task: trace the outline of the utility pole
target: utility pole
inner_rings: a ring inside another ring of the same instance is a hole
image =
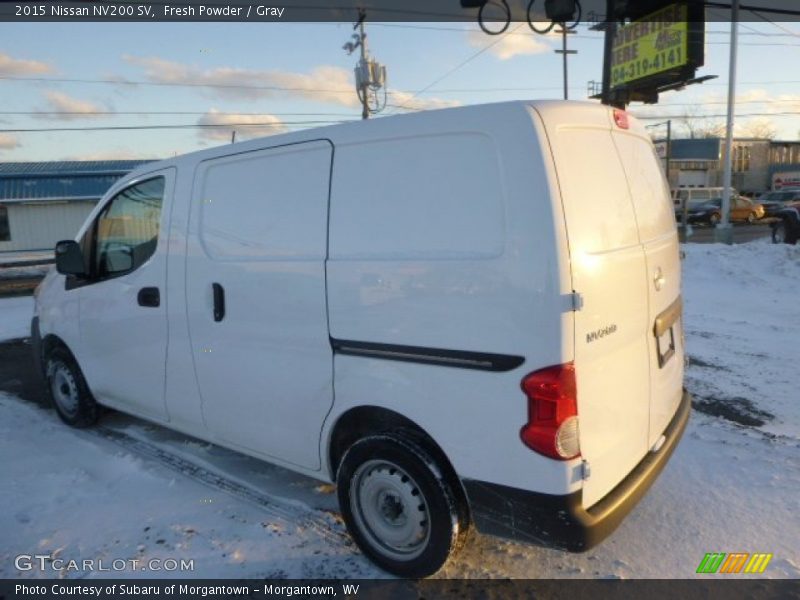
[[[670,182],[671,154],[671,147],[672,135],[671,130],[672,128],[671,123],[671,119],[666,121],[667,131],[667,141],[665,161],[666,178],[669,187]]]
[[[358,23],[360,39],[360,61],[359,66],[367,64],[366,35],[364,28],[365,13],[362,10]],[[369,109],[366,88],[361,96],[362,106],[362,119],[368,119],[369,115]]]
[[[733,243],[733,231],[729,221],[730,205],[732,190],[732,174],[733,136],[737,62],[738,25],[739,15],[739,0],[732,0],[731,32],[729,66],[729,78],[727,108],[726,141],[724,156],[723,194],[721,205],[721,219],[715,229],[715,241],[729,244]]]
[[[367,15],[363,9],[359,9],[359,18],[353,29],[358,30],[342,48],[350,54],[360,47],[360,59],[354,70],[357,95],[362,106],[362,119],[368,119],[370,114],[380,112],[386,105],[386,93],[385,89],[386,75],[386,68],[370,58],[367,49],[367,37],[364,23]],[[379,99],[378,92],[384,88],[383,100]]]
[[[618,26],[615,10],[615,0],[606,0],[606,16],[602,28],[604,32],[604,55],[601,102],[604,104],[624,109],[625,104],[611,98],[611,92],[612,70],[611,57]]]
[[[577,54],[578,50],[568,50],[567,45],[567,38],[568,34],[576,33],[566,27],[566,23],[560,23],[561,30],[559,32],[562,36],[562,50],[555,50],[554,52],[558,54],[562,54],[563,60],[563,91],[564,99],[568,101],[568,55]]]

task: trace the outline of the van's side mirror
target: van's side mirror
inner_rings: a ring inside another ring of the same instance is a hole
[[[73,240],[65,240],[57,243],[55,247],[55,260],[57,273],[68,275],[85,276],[86,272],[83,254],[79,244]]]

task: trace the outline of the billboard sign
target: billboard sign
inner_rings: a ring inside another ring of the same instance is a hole
[[[623,90],[634,94],[638,92],[651,95],[657,93],[658,88],[686,81],[694,77],[695,70],[704,63],[704,12],[697,10],[684,1],[668,4],[619,28],[614,36],[611,58],[611,90]]]

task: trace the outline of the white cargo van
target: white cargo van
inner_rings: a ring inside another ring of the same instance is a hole
[[[352,536],[367,555],[389,572],[420,577],[436,572],[461,545],[472,524],[479,531],[574,551],[587,550],[612,532],[662,470],[688,422],[690,400],[682,388],[684,360],[678,244],[669,193],[646,130],[624,112],[589,103],[545,101],[505,103],[419,113],[291,133],[206,150],[144,166],[110,188],[76,238],[56,247],[57,271],[50,272],[38,290],[32,336],[59,416],[73,426],[89,426],[97,419],[102,404],[338,485],[340,506]]]

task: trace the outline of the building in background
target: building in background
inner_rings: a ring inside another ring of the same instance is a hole
[[[732,163],[732,186],[742,194],[757,195],[775,187],[800,185],[800,141],[777,141],[753,138],[739,138],[734,140]],[[725,140],[717,138],[699,138],[695,139],[676,139],[671,141],[669,187],[721,187],[723,183],[723,161]],[[662,165],[666,165],[666,141],[658,140],[655,145],[662,159]]]
[[[0,252],[51,250],[57,241],[74,237],[92,209],[107,190],[120,178],[135,168],[150,161],[132,160],[114,160],[110,161],[87,161],[8,163],[0,163]]]

